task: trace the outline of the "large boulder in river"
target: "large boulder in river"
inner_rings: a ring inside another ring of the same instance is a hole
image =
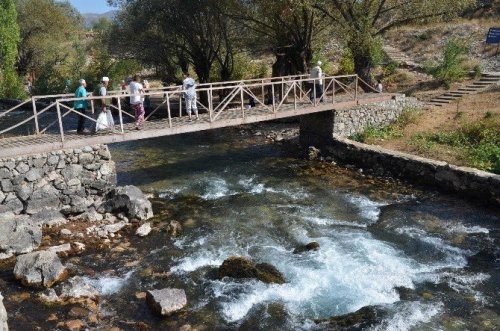
[[[0,221],[0,259],[10,257],[14,255],[28,253],[39,247],[42,239],[42,232],[40,227],[37,223],[32,221],[28,217],[23,215]]]
[[[186,295],[184,290],[182,289],[165,288],[160,290],[151,290],[146,292],[146,299],[147,303],[151,310],[163,316],[168,316],[173,314],[178,311],[183,309],[187,304],[187,300]]]
[[[98,212],[101,213],[117,213],[124,212],[130,218],[141,220],[146,220],[153,217],[153,212],[151,203],[140,189],[135,186],[129,185],[130,186],[118,187],[109,193],[107,201],[99,207]]]
[[[326,324],[328,325],[327,329],[338,330],[362,330],[369,329],[377,325],[382,321],[386,314],[386,313],[376,307],[372,306],[366,306],[352,313],[344,315],[331,317],[329,320],[323,321],[316,321],[316,323],[321,324]]]
[[[67,270],[62,264],[58,256],[55,252],[45,251],[39,251],[23,255],[17,257],[17,261],[14,270],[14,274],[16,279],[20,280],[22,284],[26,286],[43,287],[51,287],[56,283],[66,278],[67,276]]]
[[[230,277],[239,279],[246,278],[254,278],[266,283],[275,283],[282,284],[286,282],[286,281],[282,273],[278,271],[275,267],[267,263],[263,263],[255,265],[251,260],[245,257],[235,256],[227,258],[219,268],[218,273],[219,279],[226,277]]]
[[[319,250],[320,246],[321,245],[317,242],[313,242],[297,247],[293,252],[294,254],[298,254],[303,253],[309,251],[315,251]]]
[[[6,310],[3,304],[3,298],[1,294],[0,295],[0,331],[8,331],[8,326],[7,322],[8,318]]]

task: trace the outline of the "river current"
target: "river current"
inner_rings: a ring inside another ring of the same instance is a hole
[[[498,248],[499,219],[493,210],[473,205],[459,198],[411,187],[392,180],[373,178],[356,169],[348,169],[325,162],[307,161],[299,157],[292,143],[269,143],[254,130],[227,129],[116,145],[110,148],[117,165],[119,185],[133,184],[154,195],[155,227],[160,230],[143,239],[131,237],[127,249],[88,253],[77,261],[81,266],[95,271],[85,279],[101,290],[101,308],[104,320],[123,329],[135,330],[137,321],[143,321],[154,330],[175,330],[187,325],[207,330],[329,330],[328,323],[318,323],[332,317],[352,313],[369,305],[379,312],[369,330],[492,330],[500,328],[499,287],[500,273],[498,263],[473,258],[476,253]],[[271,263],[286,276],[287,281],[284,285],[266,284],[256,280],[216,279],[213,272],[227,258],[234,255],[246,256],[257,262]],[[160,318],[151,313],[137,293],[166,287],[185,288],[189,305],[185,312],[168,318]],[[321,245],[318,251],[294,254],[294,248],[314,241]],[[172,219],[180,222],[184,229],[173,238],[165,229]],[[363,329],[352,325],[347,330]]]

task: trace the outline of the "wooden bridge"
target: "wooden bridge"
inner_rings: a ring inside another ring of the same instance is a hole
[[[76,133],[75,115],[83,115],[70,106],[77,99],[71,94],[36,96],[12,108],[0,113],[0,158],[18,156],[53,151],[68,148],[80,148],[87,145],[106,144],[206,130],[252,123],[353,107],[360,104],[375,103],[391,99],[393,95],[374,92],[364,92],[360,85],[365,83],[356,75],[323,77],[323,95],[317,95],[316,86],[319,80],[303,75],[228,82],[203,84],[197,85],[198,105],[200,112],[200,120],[191,122],[183,112],[182,87],[174,86],[158,89],[151,89],[143,96],[148,96],[154,101],[155,107],[148,114],[141,130],[135,130],[134,117],[126,103],[127,98],[132,96],[123,91],[110,91],[106,97],[112,105],[116,125],[108,130],[82,135]],[[87,119],[87,125],[91,123],[95,126],[96,121],[93,102],[101,97],[87,96],[92,108],[92,114],[84,115]],[[251,97],[256,106],[250,107],[249,101]]]

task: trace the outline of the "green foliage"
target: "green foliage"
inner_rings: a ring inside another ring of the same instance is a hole
[[[473,77],[477,79],[477,78],[481,77],[482,73],[482,68],[480,64],[476,64],[473,68]]]
[[[381,37],[377,35],[370,44],[370,55],[373,66],[377,66],[381,64],[385,55],[383,48],[383,41]]]
[[[384,68],[384,75],[387,76],[395,74],[400,65],[397,61],[391,60],[390,60]]]
[[[339,74],[345,74],[343,75],[352,74],[355,72],[355,68],[353,56],[351,50],[348,48],[344,48],[341,59],[339,65]]]
[[[20,80],[15,70],[15,65],[17,57],[17,45],[19,41],[19,27],[16,20],[17,16],[14,0],[0,0],[0,97],[13,98],[25,98],[25,93]]]
[[[391,124],[380,127],[368,126],[363,132],[355,134],[351,137],[353,140],[365,143],[366,142],[370,142],[376,140],[384,140],[394,138],[398,138],[403,136],[403,131],[405,127],[411,124],[415,124],[421,115],[421,111],[418,109],[410,107],[404,109],[395,122]]]
[[[428,73],[431,74],[449,88],[451,83],[459,81],[465,77],[467,73],[464,63],[466,60],[466,56],[468,52],[468,48],[465,42],[455,39],[451,39],[446,45],[443,51],[443,60],[438,64],[427,68]]]
[[[412,138],[412,144],[417,147],[421,148],[430,149],[434,148],[438,145],[445,146],[451,148],[470,166],[500,174],[500,116],[493,114],[486,117],[481,120],[464,124],[456,130],[450,131],[441,131],[431,134],[419,134]]]

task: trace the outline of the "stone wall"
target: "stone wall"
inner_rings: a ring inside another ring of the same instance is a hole
[[[442,161],[437,161],[361,143],[356,142],[334,135],[334,141],[324,150],[336,159],[346,164],[353,164],[365,169],[371,169],[375,175],[396,177],[413,183],[436,187],[444,191],[457,193],[463,196],[474,198],[500,206],[500,176],[490,173],[471,168],[454,166]]]
[[[0,220],[12,214],[34,214],[46,208],[59,210],[67,215],[85,212],[89,206],[93,205],[96,199],[100,199],[103,195],[116,186],[116,170],[107,146],[103,145],[89,146],[80,149],[71,149],[29,156],[20,157],[13,159],[0,159]]]
[[[333,133],[340,136],[350,136],[356,133],[362,132],[368,126],[380,127],[394,122],[406,107],[421,107],[421,103],[415,98],[398,95],[394,99],[374,104],[361,105],[355,108],[342,110],[335,110],[334,115],[334,122]]]

